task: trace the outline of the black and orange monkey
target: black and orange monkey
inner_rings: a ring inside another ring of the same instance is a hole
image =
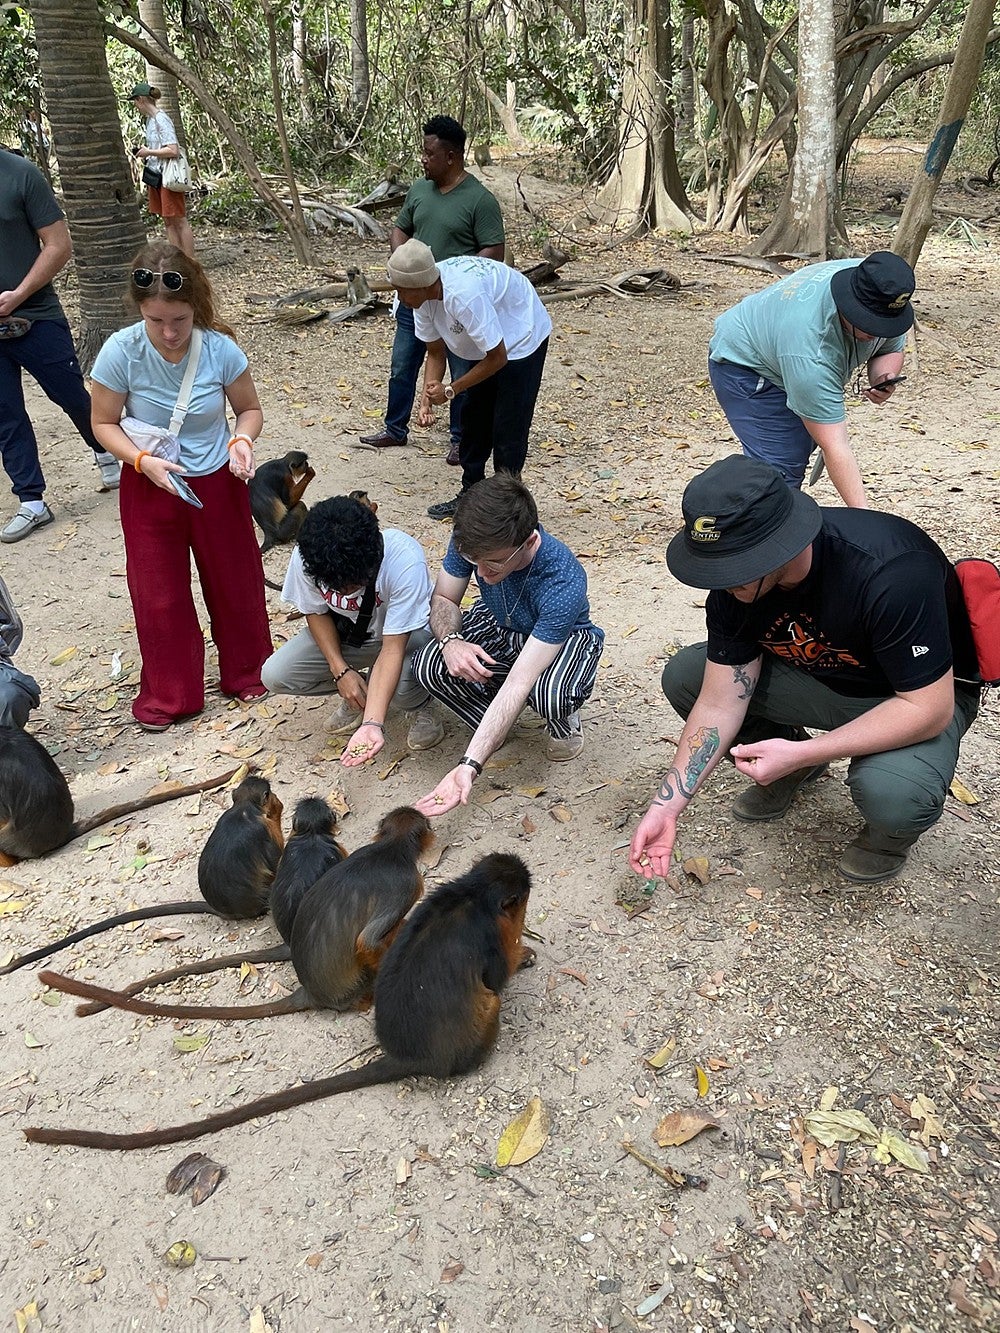
[[[321,1008],[343,1011],[369,1008],[379,964],[407,912],[421,895],[424,883],[417,862],[434,840],[427,818],[410,807],[399,807],[382,818],[374,840],[328,870],[303,897],[294,916],[290,944],[291,960],[300,984],[296,990],[281,1000],[256,1005],[234,1006],[162,1004],[136,999],[130,994],[98,987],[53,973],[43,973],[50,987],[137,1014],[218,1020],[263,1018]]]
[[[130,814],[223,785],[234,776],[235,769],[203,782],[165,790],[107,808],[83,820],[74,820],[74,807],[67,780],[48,752],[35,737],[19,728],[0,726],[0,867],[9,867],[21,861],[40,857],[105,824]]]
[[[120,1150],[157,1146],[198,1137],[311,1101],[417,1075],[446,1078],[472,1071],[490,1054],[498,1035],[501,994],[516,969],[533,964],[535,954],[522,943],[524,916],[530,889],[530,874],[524,862],[514,854],[494,853],[483,858],[464,875],[444,885],[419,904],[397,934],[381,966],[375,986],[375,1027],[384,1055],[359,1069],[293,1087],[199,1121],[136,1134],[110,1134],[88,1130],[29,1128],[25,1132],[28,1141]]]
[[[290,942],[292,925],[302,898],[330,867],[343,860],[347,854],[336,838],[336,816],[326,801],[318,797],[309,797],[299,801],[294,812],[292,832],[284,847],[270,892],[270,912],[284,943],[270,948],[206,959],[151,975],[124,988],[120,994],[131,996],[153,987],[192,975],[203,975],[247,962],[255,963],[289,961],[291,957]],[[108,1006],[99,1001],[77,1006],[77,1015],[86,1016],[105,1010]]]
[[[292,450],[282,458],[266,462],[259,466],[249,484],[252,515],[265,536],[260,549],[263,555],[276,545],[294,543],[308,510],[301,497],[316,474],[309,464],[307,453]]]
[[[233,792],[233,805],[223,813],[209,837],[198,863],[198,882],[204,899],[167,903],[129,911],[95,923],[12,960],[0,972],[4,976],[68,946],[123,924],[181,914],[213,914],[229,920],[244,920],[260,916],[268,910],[268,894],[283,844],[280,823],[282,806],[265,779],[253,776],[245,778]],[[171,791],[170,798],[201,790],[208,784]],[[118,807],[119,814],[133,807]]]

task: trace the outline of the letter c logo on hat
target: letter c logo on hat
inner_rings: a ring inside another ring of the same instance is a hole
[[[702,542],[711,542],[718,541],[721,534],[715,530],[716,516],[703,516],[696,519],[692,526],[692,540]]]

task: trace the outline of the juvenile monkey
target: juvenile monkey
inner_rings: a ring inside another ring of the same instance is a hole
[[[326,801],[315,796],[300,800],[295,809],[292,832],[283,850],[270,892],[270,911],[284,943],[273,947],[203,960],[151,975],[124,988],[120,994],[132,996],[149,988],[191,975],[203,975],[247,962],[255,963],[289,961],[291,957],[290,942],[292,925],[300,903],[305,895],[330,867],[345,858],[347,853],[336,839],[336,816]],[[76,1006],[78,1016],[87,1016],[104,1010],[109,1006],[99,1001]]]
[[[35,737],[16,727],[0,727],[0,866],[12,866],[23,860],[34,859],[56,849],[104,824],[138,811],[220,786],[232,778],[236,769],[203,782],[168,790],[110,807],[84,820],[74,820],[73,802],[67,781],[47,751]]]
[[[42,973],[46,984],[58,990],[144,1015],[207,1019],[243,1019],[262,1018],[320,1008],[343,1011],[369,1008],[378,966],[408,910],[424,891],[418,861],[434,841],[427,818],[409,807],[400,807],[383,817],[374,840],[328,870],[301,899],[291,931],[290,954],[300,985],[291,995],[273,1002],[246,1006],[222,1006],[157,1004],[51,972]]]
[[[304,451],[292,451],[280,459],[268,461],[258,467],[249,487],[252,514],[264,535],[260,550],[264,554],[278,544],[287,544],[295,541],[308,510],[301,498],[315,474]]]
[[[88,1130],[31,1128],[25,1131],[28,1141],[123,1150],[184,1141],[321,1098],[418,1075],[444,1079],[473,1070],[487,1057],[498,1036],[501,993],[516,969],[533,964],[534,954],[521,940],[531,878],[525,863],[515,855],[493,853],[482,859],[464,875],[444,885],[416,907],[395,938],[382,965],[375,986],[375,1027],[384,1054],[360,1069],[302,1084],[196,1122],[136,1134],[111,1134]]]
[[[167,903],[129,911],[95,923],[12,960],[0,972],[4,976],[68,946],[122,924],[181,914],[213,914],[231,920],[246,920],[267,912],[268,894],[282,846],[280,819],[282,807],[266,780],[258,777],[246,777],[233,792],[233,804],[219,819],[199,859],[198,882],[204,899]],[[209,783],[169,792],[170,798],[201,790]],[[135,807],[118,807],[118,814]]]

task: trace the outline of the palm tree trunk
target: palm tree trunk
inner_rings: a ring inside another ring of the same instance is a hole
[[[67,218],[73,239],[80,294],[81,326],[77,335],[78,355],[86,369],[107,337],[126,323],[122,298],[127,262],[146,240],[133,181],[122,143],[117,101],[106,63],[104,22],[95,0],[33,0],[31,6],[39,63]]]

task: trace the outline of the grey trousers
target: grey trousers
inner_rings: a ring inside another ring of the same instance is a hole
[[[911,842],[939,819],[956,769],[961,739],[978,714],[979,688],[956,683],[956,709],[948,727],[937,737],[895,750],[857,757],[850,761],[847,780],[851,799],[872,831]],[[748,744],[775,737],[795,739],[799,727],[828,731],[861,716],[885,700],[881,698],[841,696],[821,681],[764,653],[760,680],[749,705],[747,717],[735,743]],[[665,664],[662,679],[663,692],[679,715],[686,719],[701,689],[706,659],[706,643],[684,648]]]
[[[317,646],[309,629],[305,628],[270,656],[261,669],[261,681],[271,693],[298,695],[337,694],[338,690],[325,658]],[[396,707],[406,711],[416,711],[428,701],[429,693],[413,676],[411,665],[412,654],[433,638],[428,626],[410,633],[399,682],[392,701]],[[382,648],[382,640],[373,640],[357,647],[342,647],[343,656],[348,665],[359,670],[372,667]]]
[[[0,726],[23,728],[27,721],[30,711],[38,706],[40,701],[40,691],[37,682],[31,677],[19,671],[8,661],[0,660]]]

